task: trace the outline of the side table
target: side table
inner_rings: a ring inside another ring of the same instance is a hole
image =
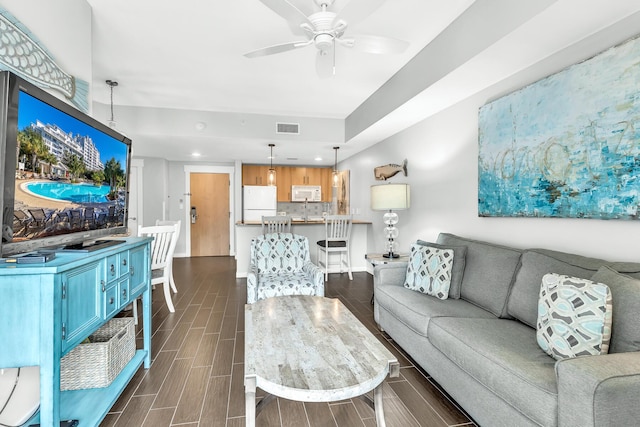
[[[409,261],[410,257],[409,253],[399,253],[399,258],[385,258],[382,253],[365,253],[365,258],[374,268],[378,265],[382,265],[392,263],[406,263]],[[374,302],[374,291],[372,292],[371,303],[372,305]]]

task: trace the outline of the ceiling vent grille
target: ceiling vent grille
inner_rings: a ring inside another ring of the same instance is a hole
[[[295,123],[276,123],[277,127],[276,128],[276,133],[279,134],[299,134],[299,124]]]

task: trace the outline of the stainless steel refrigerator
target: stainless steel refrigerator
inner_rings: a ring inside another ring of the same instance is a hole
[[[277,187],[273,186],[243,186],[243,221],[261,221],[262,216],[272,216],[276,215],[277,209]]]

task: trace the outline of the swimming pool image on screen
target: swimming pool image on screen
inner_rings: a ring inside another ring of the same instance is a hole
[[[69,201],[75,203],[95,203],[108,202],[107,196],[110,190],[109,186],[102,185],[98,186],[90,184],[74,184],[55,182],[34,182],[23,184],[22,188],[26,191],[38,196],[51,199],[58,201]]]

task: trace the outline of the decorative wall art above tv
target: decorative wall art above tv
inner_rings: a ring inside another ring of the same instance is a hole
[[[638,219],[640,200],[640,73],[640,38],[635,38],[611,48],[588,60],[577,64],[487,104],[479,109],[478,216],[591,218],[606,219]]]

